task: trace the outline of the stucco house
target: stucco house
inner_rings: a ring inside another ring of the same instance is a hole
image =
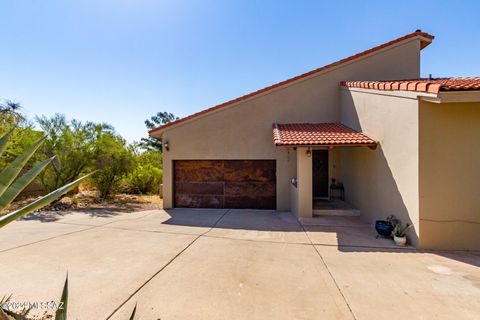
[[[420,54],[434,39],[433,35],[418,31],[347,58],[194,114],[150,131],[151,136],[162,140],[164,145],[163,203],[165,208],[179,207],[272,209],[292,212],[300,218],[311,218],[316,212],[316,200],[328,199],[343,186],[343,199],[349,208],[371,222],[393,214],[403,222],[414,224],[408,236],[413,245],[420,248],[480,249],[480,78],[436,78],[420,79]]]

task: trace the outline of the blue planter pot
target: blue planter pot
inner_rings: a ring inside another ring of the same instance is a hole
[[[394,227],[390,222],[383,220],[377,220],[375,224],[375,228],[378,234],[385,237],[390,237],[394,229]]]

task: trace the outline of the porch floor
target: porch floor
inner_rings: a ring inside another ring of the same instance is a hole
[[[344,201],[340,200],[317,199],[313,199],[313,216],[360,216],[360,211],[350,204]]]

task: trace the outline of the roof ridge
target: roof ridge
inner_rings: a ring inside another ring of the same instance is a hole
[[[217,105],[192,114],[175,121],[169,123],[153,129],[148,132],[150,134],[160,130],[177,124],[199,116],[225,107],[230,105],[250,98],[263,93],[307,77],[325,70],[331,68],[367,55],[403,41],[409,39],[417,37],[422,37],[428,39],[428,41],[421,41],[421,49],[429,45],[434,38],[434,36],[420,30],[414,32],[390,41],[376,46],[372,48],[350,56],[326,65],[285,80],[252,92],[239,97]]]

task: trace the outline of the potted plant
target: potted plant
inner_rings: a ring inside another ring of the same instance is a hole
[[[405,246],[407,242],[406,233],[406,231],[413,225],[408,224],[402,229],[400,225],[401,224],[396,224],[393,231],[393,237],[396,245],[401,246]]]
[[[386,218],[386,220],[377,220],[375,224],[375,228],[377,232],[378,233],[377,238],[380,236],[387,237],[391,237],[395,225],[398,224],[398,220],[396,219],[394,215],[391,215]]]

